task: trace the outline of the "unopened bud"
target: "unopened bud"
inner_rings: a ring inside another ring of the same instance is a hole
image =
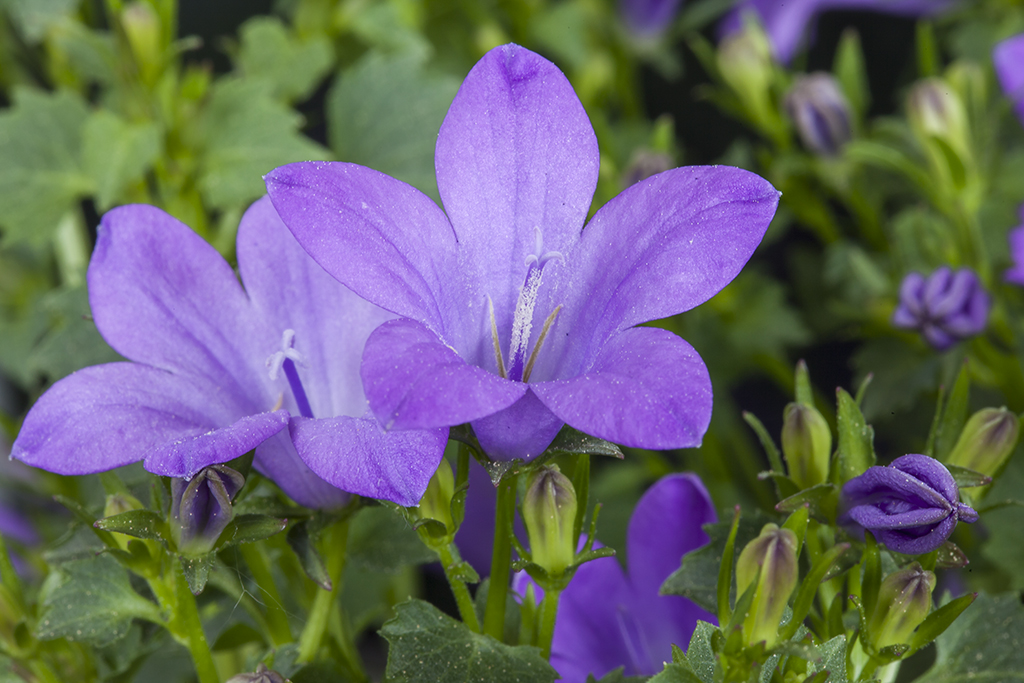
[[[785,408],[782,435],[782,448],[790,477],[802,490],[827,481],[832,445],[832,437],[830,429],[823,416],[814,407],[799,403],[790,403]]]
[[[111,517],[128,511],[141,509],[144,507],[138,499],[127,493],[115,493],[107,496],[106,498],[103,517]],[[126,550],[129,542],[134,538],[122,533],[113,532],[111,535],[121,548],[122,550]]]
[[[926,140],[931,137],[940,138],[958,153],[966,155],[968,151],[968,136],[966,112],[961,99],[950,84],[940,78],[930,78],[919,82],[909,92],[907,107],[908,117],[912,127],[919,137]]]
[[[826,72],[816,72],[798,78],[786,96],[786,108],[805,147],[817,154],[834,157],[851,138],[851,108],[836,79]]]
[[[121,16],[122,25],[136,63],[144,82],[154,83],[162,68],[163,51],[160,20],[153,8],[147,2],[133,2],[124,9]]]
[[[935,573],[923,569],[919,563],[915,562],[907,568],[893,573],[883,580],[879,589],[878,601],[868,627],[872,642],[876,649],[909,642],[911,634],[924,620],[930,611],[932,595],[936,582]]]
[[[743,625],[744,636],[748,646],[764,641],[766,650],[774,645],[778,635],[779,626],[789,598],[796,586],[798,577],[797,552],[797,537],[793,531],[769,523],[763,527],[759,536],[748,544],[741,553],[736,565],[737,591],[740,596],[757,580],[752,604]]]
[[[576,495],[571,481],[555,466],[542,466],[534,471],[529,478],[522,506],[522,514],[528,534],[532,561],[543,568],[553,577],[560,576],[575,560],[576,540],[573,535],[577,506]]]
[[[767,97],[772,77],[773,65],[771,45],[762,27],[754,22],[748,22],[739,30],[726,36],[719,45],[716,62],[723,79],[742,99],[759,100]]]
[[[234,676],[226,681],[226,683],[291,683],[280,674],[267,668],[263,663],[260,663],[254,673],[244,673]]]
[[[173,478],[171,486],[172,500],[170,530],[179,552],[186,555],[202,555],[211,551],[220,535],[233,518],[232,500],[244,484],[244,477],[238,472],[224,465],[214,465],[203,469],[190,480]]]
[[[451,513],[451,503],[454,492],[454,478],[452,470],[447,460],[442,459],[437,470],[430,480],[425,493],[419,504],[419,513],[422,518],[434,519],[442,523],[449,531],[453,530],[454,525]]]
[[[997,476],[1002,470],[1013,451],[1019,438],[1020,425],[1019,418],[1005,408],[985,408],[973,414],[968,420],[947,459],[948,464],[964,467],[992,477]]]

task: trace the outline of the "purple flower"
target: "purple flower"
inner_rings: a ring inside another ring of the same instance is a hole
[[[818,14],[830,10],[862,10],[912,16],[936,14],[956,4],[954,0],[742,0],[723,21],[720,29],[723,36],[739,29],[742,24],[744,15],[749,13],[757,17],[768,33],[777,58],[784,63],[788,63],[803,45],[804,35],[809,30],[813,33],[813,25]]]
[[[805,147],[819,155],[836,156],[842,147],[852,136],[850,106],[837,81],[832,75],[825,72],[816,72],[796,79],[785,100],[786,108]]]
[[[653,675],[662,670],[664,661],[671,661],[673,644],[686,650],[698,620],[717,623],[713,616],[684,597],[659,594],[661,585],[674,570],[678,569],[683,555],[706,544],[709,540],[701,526],[716,521],[716,515],[709,495],[698,477],[691,474],[673,474],[662,478],[640,499],[631,517],[627,533],[627,573],[614,557],[598,559],[581,566],[560,596],[550,662],[567,683],[584,683],[590,673],[599,678],[618,667],[625,667],[624,675]],[[533,582],[524,571],[514,578],[514,588],[521,596]],[[533,583],[537,596],[543,596],[542,588]]]
[[[668,331],[635,325],[690,309],[714,295],[738,273],[760,241],[778,203],[778,192],[757,175],[731,167],[692,167],[669,170],[632,186],[601,208],[583,231],[598,176],[599,153],[592,127],[568,81],[554,65],[526,49],[510,44],[490,50],[470,72],[451,105],[438,137],[435,159],[438,186],[447,215],[422,193],[393,178],[354,164],[309,162],[280,167],[266,176],[268,191],[284,221],[319,264],[354,291],[400,317],[379,327],[367,340],[361,372],[370,407],[387,429],[435,428],[470,423],[487,454],[497,458],[534,457],[544,450],[564,423],[598,437],[636,447],[659,449],[698,446],[709,422],[712,396],[707,369],[693,347]]]
[[[1005,281],[1019,285],[1024,286],[1024,204],[1018,208],[1018,213],[1020,220],[1020,225],[1009,232],[1008,238],[1010,253],[1013,262],[1013,266],[1009,269],[1005,271],[1004,276]]]
[[[180,552],[190,555],[200,555],[210,552],[221,534],[233,518],[232,501],[246,481],[240,473],[224,465],[212,465],[203,469],[189,481],[175,477],[171,483],[171,506],[170,523],[171,533]]]
[[[324,272],[300,249],[266,198],[248,209],[239,227],[237,250],[243,289],[231,267],[192,230],[157,208],[135,204],[105,214],[87,274],[91,307],[99,332],[116,351],[132,361],[89,367],[56,383],[32,408],[13,447],[13,457],[34,466],[67,475],[94,473],[140,460],[155,474],[188,479],[208,465],[226,462],[256,448],[255,466],[298,502],[313,507],[335,507],[346,500],[342,490],[411,505],[420,498],[440,458],[445,441],[443,432],[385,434],[367,411],[357,372],[359,355],[368,333],[390,315],[356,297]]]
[[[954,271],[944,265],[925,278],[921,273],[913,272],[905,277],[900,288],[900,300],[892,318],[892,325],[904,329],[918,330],[936,351],[944,351],[959,341],[979,334],[985,329],[991,301],[974,271],[966,268]]]
[[[619,0],[619,7],[620,13],[629,29],[635,34],[642,37],[653,36],[665,30],[675,17],[682,0]]]
[[[1004,93],[1011,102],[1018,118],[1024,126],[1024,32],[999,43],[994,47],[992,57],[995,70]]]
[[[863,474],[846,482],[841,492],[839,523],[860,536],[865,528],[871,531],[880,542],[892,551],[913,555],[927,553],[940,547],[950,535],[959,520],[969,523],[977,521],[979,513],[959,501],[958,487],[949,471],[935,459],[925,455],[909,454],[898,458],[886,467],[872,466]]]

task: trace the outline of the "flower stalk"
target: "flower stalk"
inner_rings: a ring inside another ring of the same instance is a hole
[[[511,541],[510,537],[515,508],[518,472],[510,471],[501,480],[498,489],[490,583],[485,610],[483,632],[500,641],[503,641],[506,599],[511,572]]]

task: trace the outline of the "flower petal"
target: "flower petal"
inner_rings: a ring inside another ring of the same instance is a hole
[[[599,559],[585,564],[578,569],[560,598],[552,645],[551,663],[566,683],[585,683],[589,674],[599,678],[622,665],[627,667],[626,675],[635,673],[629,649],[629,643],[623,632],[623,619],[632,617],[628,610],[630,595],[627,581],[617,560],[611,557]]]
[[[940,547],[951,534],[957,522],[957,515],[951,515],[923,535],[917,535],[913,529],[909,531],[880,529],[876,534],[878,541],[893,551],[906,554],[915,555],[930,552]]]
[[[579,247],[565,257],[564,267],[556,271],[568,280],[563,290],[541,288],[551,299],[536,308],[547,313],[560,303],[564,305],[557,324],[571,335],[557,335],[538,360],[542,363],[564,364],[575,369],[591,360],[593,351],[615,331],[689,310],[713,296],[735,277],[760,243],[778,204],[779,193],[766,181],[750,172],[730,167],[687,167],[670,170],[633,185],[603,206],[585,228]],[[541,366],[539,378],[572,377]]]
[[[1011,102],[1020,121],[1024,124],[1024,65],[1024,32],[1011,37],[997,44],[993,49],[992,58],[993,64],[1004,93]]]
[[[511,406],[493,414],[472,422],[474,433],[486,454],[492,459],[507,460],[518,458],[528,460],[541,454],[557,435],[564,422],[551,412],[532,392],[528,391]]]
[[[124,357],[162,369],[202,377],[253,414],[268,410],[276,403],[267,383],[255,368],[261,368],[265,359],[252,345],[267,335],[263,326],[253,314],[248,301],[232,269],[214,249],[188,227],[154,206],[132,205],[114,209],[104,215],[88,271],[90,302],[96,325],[107,342]]]
[[[339,415],[360,416],[367,410],[359,372],[360,359],[366,339],[372,330],[394,316],[361,298],[324,271],[302,248],[277,214],[269,199],[264,197],[252,205],[244,215],[239,228],[237,249],[240,273],[253,307],[262,318],[273,324],[273,335],[263,352],[263,359],[280,350],[282,333],[287,329],[295,330],[294,348],[304,359],[297,369],[315,417],[331,417]],[[294,416],[299,414],[287,382],[283,374],[276,380],[278,389],[284,397],[284,405]]]
[[[660,587],[672,572],[679,568],[683,555],[706,544],[710,539],[701,526],[716,521],[717,517],[711,498],[700,479],[696,475],[686,473],[667,475],[653,485],[639,501],[630,519],[627,537],[627,552],[629,580],[634,594],[632,613],[643,616],[641,623],[645,642],[654,663],[671,659],[671,646],[675,644],[684,648],[688,645],[698,619],[714,623],[716,618],[686,598],[660,595]]]
[[[890,462],[889,467],[906,473],[927,484],[951,503],[959,502],[959,491],[955,479],[946,467],[936,459],[926,455],[913,453],[901,456]]]
[[[447,439],[447,430],[385,432],[371,416],[365,417],[340,417],[320,419],[292,418],[289,430],[297,451],[312,471],[334,486],[351,493],[391,501],[404,507],[418,504],[441,459]]]
[[[268,192],[279,215],[306,251],[332,276],[364,298],[398,315],[413,318],[443,332],[442,310],[459,309],[443,299],[442,292],[456,291],[459,270],[455,263],[455,235],[444,214],[431,199],[411,186],[374,170],[348,163],[302,162],[279,167],[265,177]]]
[[[593,365],[586,373],[572,379],[531,384],[531,389],[554,414],[580,431],[631,447],[658,449],[694,447],[699,445],[709,423],[712,405],[712,389],[707,369],[696,351],[686,342],[668,331],[642,326],[619,333],[605,344]]]
[[[361,372],[364,388],[372,410],[385,429],[426,429],[452,426],[479,419],[513,405],[527,390],[526,384],[508,380],[466,363],[459,355],[422,324],[408,318],[386,322],[370,335],[364,351]]]
[[[254,466],[259,472],[273,481],[294,501],[308,508],[322,510],[332,510],[344,506],[351,498],[350,494],[327,482],[311,470],[298,455],[288,430],[282,430],[256,447]]]
[[[566,252],[576,243],[592,200],[599,172],[599,149],[590,121],[566,77],[550,62],[519,45],[509,44],[493,48],[471,69],[453,102],[439,132],[435,157],[439,193],[466,257],[461,267],[473,269],[473,277],[486,284],[484,291],[494,302],[498,330],[509,329],[517,296],[525,275],[524,260],[538,250],[538,230],[542,238],[541,252]]]
[[[932,507],[916,508],[903,512],[893,514],[884,512],[872,504],[853,506],[848,513],[849,517],[862,526],[873,531],[877,529],[903,529],[938,523],[952,514],[950,509]]]
[[[57,382],[32,407],[12,448],[12,457],[28,464],[61,474],[74,475],[100,472],[146,458],[146,468],[158,474],[187,478],[206,466],[239,457],[285,427],[288,417],[286,410],[246,416],[240,412],[231,417],[230,406],[216,404],[216,388],[200,380],[137,364],[116,363],[83,369]]]

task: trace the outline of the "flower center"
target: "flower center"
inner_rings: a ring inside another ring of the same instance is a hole
[[[555,251],[544,252],[541,230],[538,226],[535,230],[535,251],[525,259],[527,271],[524,283],[520,290],[514,314],[508,357],[510,362],[507,370],[503,359],[493,307],[493,303],[489,301],[492,336],[497,365],[501,376],[516,381],[528,382],[539,351],[561,308],[560,305],[547,317],[531,353],[527,356],[535,309],[545,263],[555,258],[562,258],[562,253]]]
[[[282,370],[288,382],[299,410],[301,417],[313,418],[312,410],[297,371],[296,364],[304,365],[304,357],[294,348],[295,330],[287,329],[282,333],[281,349],[268,357],[266,364],[269,369],[269,376],[272,381],[277,379]]]

